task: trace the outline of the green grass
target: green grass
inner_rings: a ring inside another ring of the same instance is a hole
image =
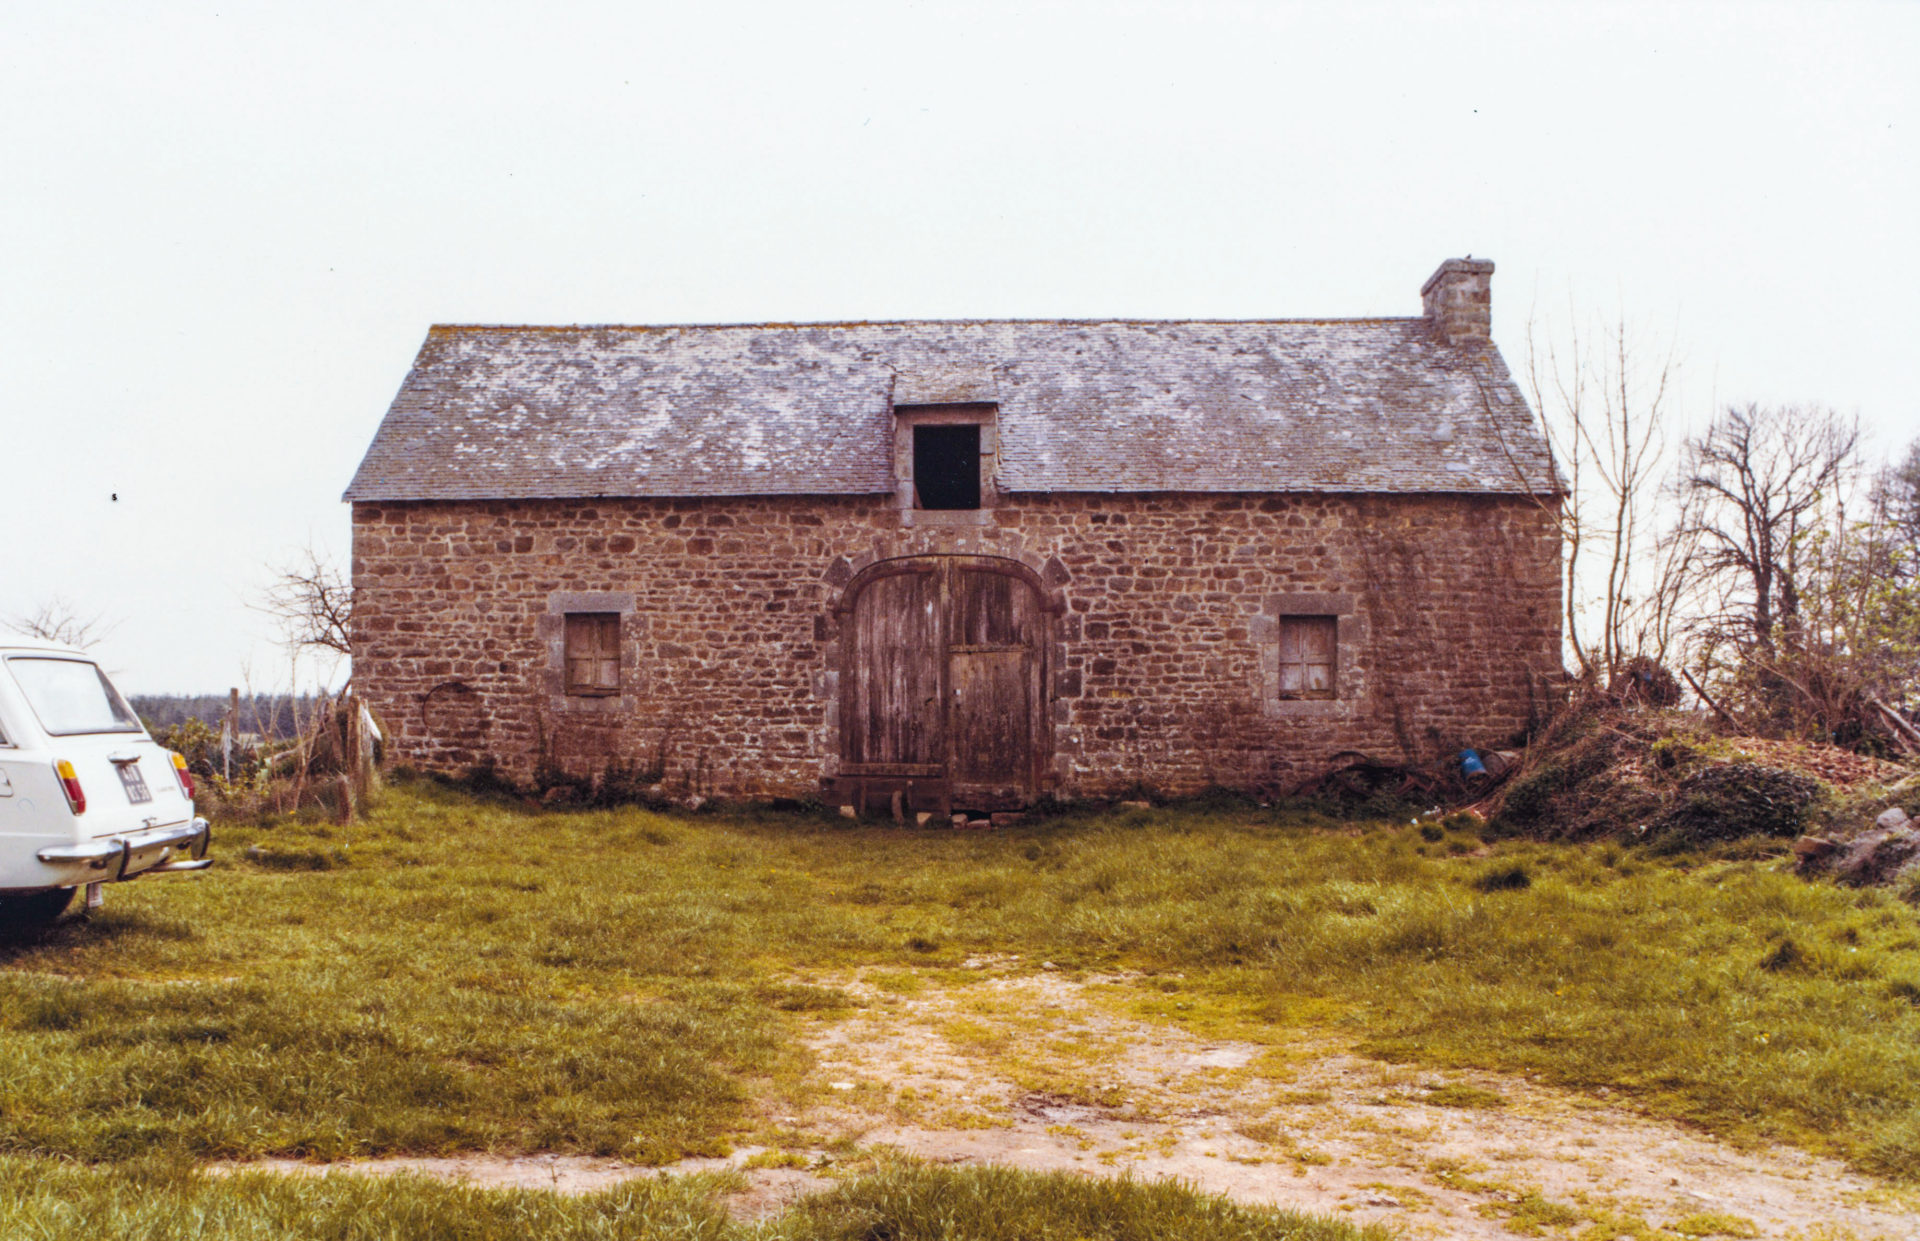
[[[887,970],[894,991],[930,984],[973,953],[1018,953],[1025,964],[1183,974],[1178,1000],[1143,982],[1169,1020],[1243,1029],[1326,1026],[1387,1059],[1525,1072],[1747,1140],[1785,1140],[1838,1153],[1884,1177],[1920,1179],[1920,919],[1892,896],[1804,883],[1770,863],[1655,859],[1615,846],[1500,844],[1480,858],[1404,826],[1361,829],[1249,808],[1070,817],[999,833],[902,832],[775,815],[664,817],[639,811],[535,814],[417,785],[392,791],[371,822],[346,829],[294,824],[222,832],[214,872],[111,889],[106,911],[0,956],[0,1151],[86,1160],[371,1154],[484,1148],[616,1154],[644,1162],[721,1151],[752,1128],[748,1100],[805,1069],[795,1023],[851,1005],[848,995],[792,976],[859,965]],[[286,858],[327,858],[327,869],[292,868]]]
[[[1390,1232],[1278,1211],[1247,1208],[1177,1185],[977,1169],[895,1168],[849,1181],[756,1225],[732,1222],[719,1199],[726,1177],[645,1178],[593,1195],[570,1197],[539,1191],[486,1190],[411,1176],[296,1178],[257,1173],[215,1178],[151,1161],[110,1170],[83,1169],[46,1160],[0,1158],[0,1235],[16,1241],[295,1241],[393,1241],[405,1237],[451,1241],[762,1241],[1049,1241],[1152,1241],[1172,1237],[1233,1241],[1389,1241]]]

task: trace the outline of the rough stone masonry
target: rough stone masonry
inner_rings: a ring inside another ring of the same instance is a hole
[[[1561,682],[1559,479],[1488,334],[1490,262],[1449,260],[1426,286],[1421,318],[1240,323],[937,323],[610,329],[435,328],[353,484],[354,681],[388,726],[397,760],[451,773],[486,764],[517,783],[625,769],[703,795],[889,797],[929,806],[1209,786],[1287,788],[1345,751],[1410,761],[1507,741],[1548,707]],[[978,497],[930,508],[930,447],[963,453],[938,466],[979,473]],[[582,655],[584,620],[611,645]]]

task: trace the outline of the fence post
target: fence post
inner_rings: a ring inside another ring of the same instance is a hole
[[[239,691],[237,687],[230,688],[228,711],[223,718],[221,728],[221,740],[223,761],[222,780],[231,783],[231,758],[237,732],[237,721],[239,702]]]

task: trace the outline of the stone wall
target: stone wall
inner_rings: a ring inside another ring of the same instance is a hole
[[[1053,784],[1067,796],[1106,794],[1139,782],[1172,794],[1215,783],[1287,788],[1342,750],[1420,760],[1467,745],[1502,745],[1546,706],[1560,679],[1560,550],[1555,523],[1534,501],[1519,497],[1115,495],[1001,496],[998,508],[918,527],[886,497],[760,497],[677,500],[357,503],[354,507],[355,681],[389,726],[398,761],[454,772],[491,760],[507,778],[530,783],[541,769],[591,775],[613,762],[661,770],[669,787],[726,795],[808,795],[837,770],[840,594],[874,560],[927,553],[1000,556],[1027,564],[1060,606],[1050,647]],[[1277,624],[1295,613],[1338,616],[1338,698],[1329,701],[1283,699],[1277,685]],[[566,611],[619,612],[623,684],[617,697],[575,698],[561,692],[561,635]]]

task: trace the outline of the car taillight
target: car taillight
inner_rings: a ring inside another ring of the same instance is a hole
[[[179,783],[188,800],[192,800],[195,796],[195,785],[184,756],[177,752],[171,752],[171,760]]]
[[[73,814],[77,816],[84,813],[87,805],[85,795],[72,764],[66,760],[59,760],[54,765]]]

